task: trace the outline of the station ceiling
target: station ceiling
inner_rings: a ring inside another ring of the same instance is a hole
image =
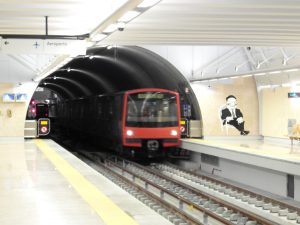
[[[138,45],[183,46],[233,46],[235,54],[228,55],[228,51],[224,51],[224,55],[219,54],[210,61],[199,67],[199,73],[203,72],[201,68],[213,71],[213,73],[207,73],[204,78],[215,77],[219,68],[215,65],[226,65],[238,61],[238,65],[244,65],[250,71],[272,67],[277,68],[283,65],[284,60],[289,61],[290,65],[297,65],[300,51],[300,2],[296,0],[188,0],[181,1],[174,0],[161,0],[154,6],[146,10],[141,10],[141,14],[126,24],[123,31],[116,30],[96,44]],[[79,36],[88,34],[92,37],[104,30],[109,23],[116,23],[125,11],[134,9],[144,1],[140,0],[57,0],[0,0],[0,34],[3,46],[4,39],[10,35],[31,35],[42,36],[46,34],[62,36]],[[0,82],[14,82],[31,80],[50,64],[57,61],[62,56],[55,54],[46,54],[42,56],[14,53],[6,54],[0,52],[0,69],[9,73],[1,75]],[[250,45],[253,51],[249,55],[246,50]],[[223,75],[231,71],[224,70]],[[11,67],[7,69],[8,61]],[[46,29],[46,15],[47,17],[47,32]],[[91,37],[86,40],[92,41]]]

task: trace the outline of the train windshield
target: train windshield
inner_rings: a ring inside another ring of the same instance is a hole
[[[176,95],[170,93],[158,92],[143,92],[141,93],[136,93],[128,95],[127,106],[126,126],[135,127],[161,127],[178,126],[177,104],[176,99]]]

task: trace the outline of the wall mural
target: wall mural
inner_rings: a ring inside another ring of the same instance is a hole
[[[237,100],[235,96],[234,95],[230,95],[226,97],[226,105],[221,106],[220,113],[221,118],[223,126],[232,126],[236,128],[240,133],[242,135],[248,135],[249,133],[249,131],[245,130],[244,127],[245,122],[243,118],[243,115],[240,109],[237,108]]]

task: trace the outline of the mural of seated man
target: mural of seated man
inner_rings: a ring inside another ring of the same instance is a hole
[[[248,135],[250,131],[244,130],[244,126],[245,122],[243,118],[243,115],[240,109],[237,108],[237,101],[235,96],[231,95],[230,94],[227,98],[226,96],[226,108],[222,109],[221,114],[221,118],[223,122],[223,125],[229,124],[233,126],[239,131],[241,135]]]

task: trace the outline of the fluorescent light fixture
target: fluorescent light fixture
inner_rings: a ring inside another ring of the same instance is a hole
[[[126,12],[119,20],[118,18],[118,21],[125,22],[126,22],[126,23],[130,21],[139,15],[141,12],[135,11],[130,11]]]
[[[258,87],[263,89],[266,88],[271,88],[273,86],[269,85],[262,85],[260,86]]]
[[[100,34],[96,34],[96,35],[92,37],[92,41],[97,42],[102,40],[107,37],[107,34],[99,33]]]
[[[118,27],[117,24],[113,23],[114,24],[110,24],[107,28],[106,26],[105,30],[103,30],[103,33],[111,33],[117,30]]]
[[[234,76],[229,78],[234,79],[238,78],[238,76]]]
[[[300,70],[297,68],[293,69],[284,70],[284,72],[295,72]]]
[[[291,86],[294,87],[299,85],[300,83],[299,81],[295,81],[293,82],[292,82]]]
[[[242,77],[251,77],[253,75],[251,74],[247,75],[243,75]]]
[[[144,0],[144,1],[136,7],[141,8],[146,8],[154,6],[156,4],[162,0]]]
[[[289,83],[284,83],[280,86],[285,87],[290,87],[292,85]]]
[[[269,72],[269,74],[278,74],[282,72],[283,71],[271,71],[273,72]]]
[[[253,75],[258,76],[266,75],[266,73],[258,73]]]

